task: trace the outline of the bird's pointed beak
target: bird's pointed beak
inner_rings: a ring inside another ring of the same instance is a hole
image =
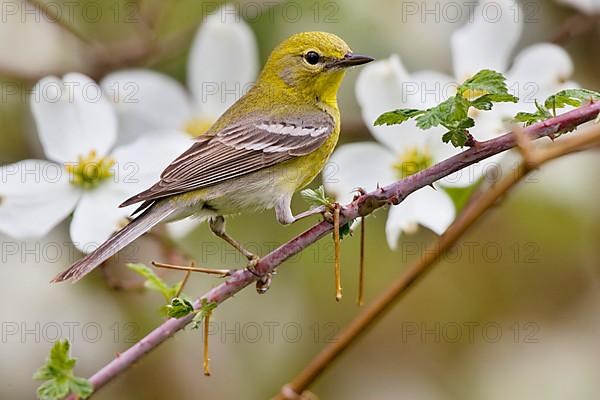
[[[351,53],[347,53],[344,57],[335,61],[331,63],[330,67],[341,68],[346,68],[354,66],[365,64],[375,60],[374,58],[366,55],[357,54]]]

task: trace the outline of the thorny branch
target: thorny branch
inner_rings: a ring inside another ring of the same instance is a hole
[[[539,150],[533,150],[531,141],[522,136],[523,132],[518,128],[514,131],[516,137],[520,137],[518,147],[524,157],[514,174],[509,174],[479,196],[476,201],[469,204],[449,228],[432,246],[430,250],[422,252],[423,256],[411,266],[368,306],[363,310],[319,353],[305,367],[291,382],[283,386],[280,393],[273,399],[278,400],[304,399],[301,394],[352,344],[381,318],[418,280],[423,278],[446,253],[491,207],[533,169],[556,158],[586,148],[589,144],[600,144],[600,127],[595,127],[587,132],[573,136]]]
[[[472,147],[429,168],[404,179],[360,196],[351,203],[341,209],[340,224],[365,216],[388,204],[399,204],[411,193],[457,171],[517,146],[514,134],[510,132],[499,137],[483,142],[478,142]],[[90,378],[95,393],[101,388],[167,339],[190,323],[194,317],[193,313],[179,319],[170,319],[156,328],[138,342],[112,360]],[[272,272],[282,263],[332,231],[334,226],[329,222],[322,221],[279,247],[260,259],[254,270],[259,274],[267,274]],[[535,140],[544,136],[552,137],[556,134],[574,129],[579,125],[594,119],[600,111],[600,102],[586,105],[561,115],[522,129],[522,133],[529,140]],[[220,304],[257,280],[257,276],[247,270],[243,269],[234,272],[221,284],[213,288],[194,302],[194,307],[198,309],[203,299],[207,302]],[[305,386],[314,379],[315,375],[311,379],[303,380],[303,384],[290,386],[293,392],[302,392]],[[556,154],[555,150],[548,149],[549,155]],[[458,221],[468,218],[463,215]],[[578,134],[574,139],[583,136]],[[415,280],[411,279],[407,286]]]

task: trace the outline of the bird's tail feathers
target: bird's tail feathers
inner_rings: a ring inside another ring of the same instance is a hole
[[[52,282],[59,282],[67,280],[77,281],[122,249],[163,220],[171,215],[175,210],[170,201],[161,201],[154,204],[148,208],[141,214],[123,228],[115,233],[95,250],[73,264],[67,269],[52,279]]]

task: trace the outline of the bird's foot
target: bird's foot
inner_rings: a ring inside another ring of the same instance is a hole
[[[256,290],[258,294],[265,294],[270,287],[272,280],[272,273],[263,274],[258,272],[255,267],[258,263],[260,259],[258,256],[254,255],[249,258],[248,264],[245,268],[257,278],[256,285]]]

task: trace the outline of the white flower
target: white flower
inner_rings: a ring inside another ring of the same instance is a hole
[[[511,64],[511,56],[521,36],[523,26],[524,12],[517,3],[510,0],[482,0],[474,10],[473,20],[452,34],[451,44],[454,73],[457,84],[462,82],[483,68],[493,69],[506,75],[509,91],[520,99],[518,103],[502,103],[494,105],[493,111],[477,112],[473,115],[477,125],[470,131],[477,139],[486,139],[507,132],[507,123],[518,111],[535,111],[535,100],[542,102],[550,95],[564,88],[579,86],[568,80],[573,71],[573,63],[567,52],[559,46],[549,43],[539,43],[525,48],[517,54]],[[488,3],[498,10],[498,18],[484,11]]]
[[[73,35],[54,22],[31,3],[24,0],[0,2],[2,21],[0,25],[0,66],[4,72],[8,72],[17,76],[35,77],[46,74],[50,71],[80,70],[86,68],[86,49],[82,42]]]
[[[577,9],[585,14],[596,15],[600,13],[600,0],[557,0],[561,3],[568,5]]]
[[[534,98],[543,99],[564,86],[563,82],[571,74],[572,64],[568,54],[559,47],[551,44],[539,44],[526,48],[517,56],[509,70],[510,56],[521,34],[522,24],[513,1],[493,0],[493,7],[501,9],[494,18],[483,10],[489,1],[482,1],[474,10],[472,20],[453,34],[451,38],[455,78],[436,71],[424,71],[408,74],[397,56],[370,64],[361,70],[356,88],[356,94],[361,107],[364,121],[380,144],[370,143],[359,143],[340,146],[331,159],[337,174],[324,176],[324,185],[342,202],[350,200],[352,190],[357,187],[373,190],[375,183],[385,185],[407,175],[400,173],[401,167],[427,156],[427,162],[419,164],[422,168],[452,156],[461,150],[442,143],[441,138],[445,130],[439,127],[425,131],[420,130],[412,120],[396,126],[373,126],[373,121],[384,112],[399,108],[428,108],[455,94],[455,86],[485,67],[506,73],[509,89],[517,96],[529,95],[524,103],[495,105],[492,111],[476,113],[472,115],[478,125],[471,131],[477,140],[487,139],[505,131],[505,119],[513,117],[516,111],[525,111],[532,107]],[[455,211],[449,196],[443,191],[425,187],[411,195],[396,207],[391,207],[386,226],[388,244],[394,249],[402,231],[411,232],[420,224],[440,234],[447,228],[454,218]],[[492,157],[438,181],[444,186],[465,186],[475,183],[487,170],[497,170],[499,157]]]
[[[197,135],[204,131],[250,87],[257,75],[258,61],[258,53],[256,41],[250,28],[239,16],[225,10],[226,5],[214,14],[208,16],[197,32],[192,44],[187,67],[187,78],[189,94],[184,87],[171,77],[151,70],[141,69],[120,70],[107,75],[100,83],[103,89],[115,103],[123,140],[132,140],[140,134],[157,129],[169,129],[192,130]]]
[[[335,174],[329,173],[324,179],[324,184],[328,192],[335,194],[337,201],[344,203],[351,200],[353,190],[358,187],[373,190],[376,183],[383,186],[430,165],[447,157],[449,147],[442,143],[439,135],[422,131],[413,125],[388,127],[372,127],[372,121],[383,112],[396,108],[401,97],[400,86],[406,77],[397,57],[392,57],[387,60],[377,62],[364,69],[357,81],[356,92],[363,111],[363,116],[379,143],[368,142],[347,144],[339,147],[331,157],[330,164],[335,166]],[[397,206],[390,209],[386,226],[386,232],[389,246],[394,249],[402,231],[415,231],[417,222],[427,227],[440,235],[453,220],[455,213],[454,205],[448,195],[442,190],[425,187],[411,195]]]
[[[203,133],[215,122],[218,117],[249,89],[258,74],[258,52],[255,38],[249,26],[225,5],[214,14],[208,17],[198,30],[191,48],[187,69],[189,93],[173,78],[153,71],[140,69],[118,71],[110,74],[102,80],[101,85],[115,102],[121,128],[121,138],[125,143],[135,139],[139,134],[158,129],[173,129],[184,130],[195,136]],[[176,237],[184,236],[197,224],[197,220],[186,220],[168,224],[167,229]]]
[[[77,248],[85,252],[90,251],[116,231],[135,207],[118,208],[119,204],[128,197],[146,188],[157,180],[162,169],[176,156],[190,146],[186,136],[176,132],[164,132],[160,135],[140,139],[130,144],[112,149],[117,137],[117,117],[112,105],[95,82],[82,74],[72,73],[64,76],[62,80],[56,77],[46,77],[35,85],[31,98],[31,106],[44,152],[48,160],[27,160],[0,167],[0,231],[17,238],[41,237],[45,235],[55,226],[73,212],[70,228],[71,238]]]

